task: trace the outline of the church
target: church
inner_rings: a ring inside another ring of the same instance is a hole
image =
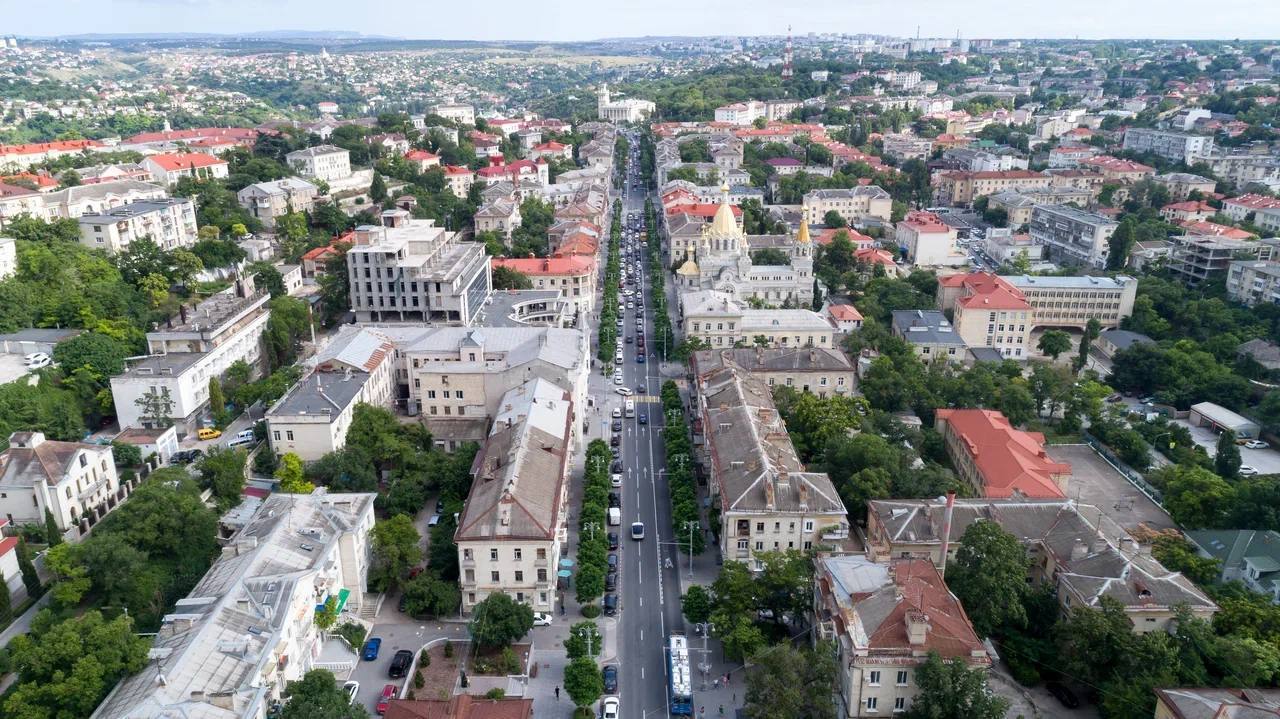
[[[712,221],[703,228],[700,237],[686,249],[686,260],[677,270],[677,284],[681,292],[712,290],[729,294],[732,298],[746,302],[753,299],[764,305],[776,307],[788,306],[807,307],[813,302],[813,245],[807,224],[802,222],[794,239],[785,237],[759,237],[765,242],[753,242],[736,223],[729,199],[729,188],[724,185],[720,204]],[[751,258],[751,250],[765,247],[780,250],[790,258],[790,265],[754,265]]]
[[[598,119],[608,122],[615,123],[623,122],[630,123],[640,122],[652,115],[656,109],[656,105],[651,101],[630,98],[622,99],[611,99],[607,84],[602,84],[597,94]]]

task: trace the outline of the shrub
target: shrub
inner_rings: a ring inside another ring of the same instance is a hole
[[[581,614],[585,617],[591,619],[597,618],[600,614],[600,606],[593,604],[586,604],[581,609]]]
[[[430,666],[430,659],[429,650],[424,648],[420,653],[419,661],[419,665],[424,668]]]
[[[347,641],[350,646],[358,652],[363,645],[366,634],[366,631],[364,627],[354,622],[344,622],[333,629],[333,633],[337,634]]]
[[[445,658],[452,658],[454,653],[453,646],[452,642],[446,642],[443,652]]]
[[[425,681],[421,672],[415,672],[413,682],[414,688],[423,688],[425,684]]]
[[[495,687],[488,691],[485,695],[486,698],[493,700],[499,700],[504,698],[506,692],[501,688]]]

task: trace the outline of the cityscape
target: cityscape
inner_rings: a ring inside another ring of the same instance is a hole
[[[1075,11],[869,0],[866,7],[682,7],[490,6],[486,17],[396,1],[358,13],[328,0],[247,8],[238,0],[54,2],[42,13],[22,8],[0,37],[0,716],[16,719],[860,719],[1212,719],[1280,716],[1280,46],[1280,11],[1260,3],[1110,9],[1088,0]],[[709,13],[724,13],[723,34],[703,34]]]

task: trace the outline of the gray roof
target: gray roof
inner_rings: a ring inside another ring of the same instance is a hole
[[[15,331],[11,333],[0,334],[0,342],[24,342],[57,343],[70,339],[84,332],[80,329],[30,328]]]
[[[1242,343],[1237,350],[1237,355],[1247,355],[1267,369],[1280,369],[1280,346],[1263,339],[1255,339]]]
[[[181,374],[207,355],[200,352],[171,352],[166,354],[153,355],[137,360],[129,360],[126,370],[116,377],[138,377],[169,376]]]
[[[849,199],[857,197],[869,197],[873,199],[886,199],[890,197],[889,193],[876,185],[867,185],[844,189],[815,189],[806,193],[806,197],[813,197],[823,199]]]
[[[300,381],[283,397],[270,408],[269,417],[274,418],[291,415],[300,416],[327,415],[330,423],[338,419],[346,408],[353,403],[371,377],[367,372],[317,371]]]
[[[81,452],[99,453],[104,452],[111,456],[110,446],[45,439],[42,432],[21,431],[10,434],[10,448],[0,454],[0,487],[31,487],[43,483],[54,486],[66,475],[68,467]]]
[[[1160,688],[1155,690],[1157,697],[1174,712],[1177,719],[1275,719],[1280,716],[1280,689],[1232,688]]]
[[[913,344],[937,344],[963,346],[964,341],[942,312],[937,310],[895,310],[892,316],[892,324],[894,332]]]
[[[1259,570],[1269,574],[1280,571],[1280,533],[1269,530],[1194,530],[1186,532],[1186,536],[1201,549],[1212,557],[1222,562],[1222,570],[1242,570],[1245,560]]]
[[[748,372],[776,372],[780,371],[809,372],[854,371],[854,366],[847,356],[839,349],[817,348],[767,348],[758,347],[716,350],[703,350],[695,353],[694,366],[698,375],[726,366],[736,366]]]
[[[1155,343],[1153,339],[1143,334],[1126,330],[1118,329],[1103,330],[1100,334],[1100,338],[1116,347],[1120,351],[1136,345]]]
[[[170,198],[159,200],[147,200],[132,202],[113,208],[105,213],[79,216],[78,221],[82,224],[108,224],[122,220],[165,210],[178,205],[192,205],[191,200],[184,198]]]
[[[1041,289],[1046,288],[1061,288],[1114,289],[1122,289],[1131,282],[1137,282],[1133,277],[1119,275],[1114,278],[1103,276],[1062,276],[1020,275],[1003,275],[999,277],[1019,288]]]
[[[349,153],[345,149],[332,145],[320,145],[318,146],[310,147],[291,152],[286,155],[286,159],[309,157],[313,157],[337,153]]]
[[[143,192],[165,194],[163,189],[155,184],[132,180],[119,180],[92,184],[75,186],[46,194],[45,199],[46,205],[53,205],[90,200],[99,200],[130,192]]]

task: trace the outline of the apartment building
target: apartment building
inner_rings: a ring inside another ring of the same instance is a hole
[[[1156,702],[1154,719],[1215,719],[1221,717],[1256,717],[1264,719],[1280,715],[1280,690],[1264,688],[1205,688],[1188,687],[1184,688],[1155,688]]]
[[[589,313],[593,311],[598,272],[597,261],[594,256],[567,256],[548,258],[495,258],[490,261],[493,269],[503,267],[522,273],[530,279],[534,289],[555,289],[574,306],[575,312]]]
[[[814,586],[814,632],[816,639],[834,641],[838,655],[837,716],[844,718],[889,716],[908,711],[919,689],[915,672],[933,652],[944,660],[962,662],[972,668],[988,670],[993,661],[971,624],[958,599],[950,592],[937,568],[925,559],[895,559],[879,564],[859,554],[837,556],[819,556],[815,561]]]
[[[9,435],[9,448],[0,454],[0,512],[8,524],[18,527],[25,525],[45,525],[47,510],[61,533],[78,530],[71,538],[77,538],[128,497],[133,483],[120,484],[111,446],[87,443],[54,441],[38,431],[21,431]]]
[[[1174,224],[1206,222],[1217,213],[1218,209],[1202,200],[1185,200],[1187,201],[1176,202],[1163,206],[1160,210],[1160,216],[1167,222]]]
[[[251,184],[241,189],[237,194],[237,202],[251,215],[262,222],[267,227],[273,227],[277,218],[292,212],[311,212],[314,208],[315,199],[319,191],[317,186],[305,180],[290,177],[274,181]]]
[[[932,152],[934,143],[932,139],[908,134],[891,134],[884,134],[882,139],[883,151],[886,156],[897,158],[902,161],[913,159],[927,160]]]
[[[1205,196],[1213,194],[1216,188],[1216,180],[1189,173],[1174,172],[1153,176],[1153,181],[1166,188],[1172,198],[1176,201],[1187,200],[1192,192],[1198,192]]]
[[[17,265],[16,241],[14,238],[0,237],[0,282],[16,274]]]
[[[469,104],[448,103],[444,103],[433,106],[430,113],[455,122],[465,125],[475,125],[475,111],[473,106]]]
[[[228,177],[229,167],[226,161],[205,153],[192,152],[186,153],[157,154],[145,157],[141,162],[157,183],[171,187],[177,184],[182,178],[187,177],[198,180],[219,179]]]
[[[898,223],[895,230],[895,239],[899,247],[907,249],[907,259],[916,267],[932,267],[939,266],[948,267],[965,266],[969,264],[969,255],[958,247],[956,229],[946,224],[937,214],[925,211],[915,210],[907,213],[903,221]]]
[[[311,494],[271,494],[244,525],[229,539],[206,574],[163,620],[143,667],[118,683],[93,713],[90,719],[164,719],[177,716],[211,719],[265,719],[284,697],[289,683],[300,679],[312,669],[324,669],[346,677],[359,660],[354,651],[328,637],[317,625],[315,608],[333,598],[341,614],[356,613],[366,601],[366,581],[371,553],[368,535],[374,524],[374,494],[330,493],[319,487]]]
[[[959,363],[967,362],[969,358],[965,341],[959,334],[943,312],[932,310],[893,310],[891,324],[894,335],[904,340],[913,347],[916,356],[925,361],[940,360]]]
[[[892,200],[888,192],[875,185],[868,185],[849,189],[824,189],[812,190],[804,195],[802,201],[802,213],[804,222],[810,225],[822,225],[826,214],[834,210],[852,226],[864,224],[864,218],[874,218],[884,222],[890,222],[892,207]]]
[[[1275,255],[1275,248],[1272,244],[1246,239],[1238,239],[1208,235],[1189,234],[1170,238],[1174,245],[1166,264],[1167,268],[1189,285],[1193,286],[1226,274],[1232,263],[1246,257],[1256,262],[1269,262]]]
[[[1078,162],[1078,168],[1100,173],[1104,181],[1131,184],[1154,176],[1156,168],[1137,162],[1105,155],[1101,155]]]
[[[807,471],[799,459],[765,382],[737,368],[729,365],[699,377],[694,399],[705,440],[699,453],[711,479],[709,488],[712,505],[719,509],[721,553],[726,559],[749,563],[756,572],[763,567],[755,553],[793,549],[804,550],[849,537],[849,522],[845,506],[827,474]]]
[[[973,488],[976,494],[990,498],[1063,498],[1066,494],[1071,474],[1071,465],[1051,460],[1045,452],[1043,433],[1016,430],[1002,413],[990,410],[941,408],[936,411],[935,428],[941,436],[959,478]]]
[[[45,214],[44,195],[38,191],[15,185],[0,182],[0,228],[9,220],[24,215],[29,215],[33,217],[41,217]]]
[[[120,180],[88,185],[75,186],[45,194],[40,199],[42,207],[40,211],[30,213],[34,216],[43,216],[49,219],[76,218],[88,214],[106,214],[111,210],[131,203],[164,199],[169,196],[164,187],[151,183],[132,180]]]
[[[1032,327],[1085,328],[1090,319],[1096,319],[1104,329],[1115,327],[1132,314],[1138,283],[1136,278],[1123,275],[1113,277],[1097,276],[1069,277],[1014,275],[1000,277],[1026,298],[1035,312],[1029,319]]]
[[[286,161],[290,168],[303,177],[329,182],[346,178],[352,174],[349,151],[333,145],[320,145],[291,152],[286,155]]]
[[[1034,310],[1025,295],[1002,278],[987,273],[972,273],[939,278],[939,309],[952,311],[953,326],[967,347],[987,347],[999,352],[1002,357],[1017,360],[1027,360],[1032,353],[1031,330],[1034,325]]]
[[[711,290],[699,290],[681,293],[680,300],[685,331],[689,337],[698,337],[714,348],[733,347],[739,340],[754,344],[761,336],[768,347],[808,347],[827,348],[835,346],[833,325],[820,315],[807,309],[752,309],[744,307],[727,293]]]
[[[1124,132],[1123,149],[1127,151],[1142,152],[1150,152],[1174,162],[1180,162],[1190,165],[1195,163],[1198,158],[1211,154],[1214,148],[1213,136],[1203,135],[1196,135],[1180,132],[1147,128],[1129,127]]]
[[[1108,217],[1066,205],[1038,205],[1033,209],[1029,226],[1029,233],[1034,243],[1045,246],[1050,259],[1063,264],[1080,265],[1101,269],[1105,267],[1108,254],[1110,237],[1119,225]]]
[[[1185,607],[1195,617],[1208,620],[1219,609],[1204,593],[1182,574],[1170,571],[1151,556],[1149,545],[1141,545],[1098,508],[1069,499],[954,499],[951,508],[945,498],[910,500],[873,500],[868,502],[867,555],[879,563],[902,558],[930,559],[941,570],[947,559],[954,560],[963,532],[976,521],[993,521],[1022,541],[1032,561],[1028,579],[1034,584],[1053,586],[1062,609],[1097,608],[1103,595],[1122,603],[1135,633],[1170,630],[1180,607]]]
[[[128,203],[99,214],[82,214],[78,219],[82,245],[103,250],[109,254],[115,254],[125,250],[134,240],[149,239],[166,252],[195,244],[198,239],[195,206],[189,198],[167,198]]]
[[[1219,564],[1219,581],[1224,582],[1238,581],[1244,584],[1249,590],[1270,596],[1273,603],[1280,603],[1280,545],[1280,534],[1272,530],[1197,530],[1185,532],[1187,539],[1192,542],[1202,557],[1217,560]]]
[[[19,172],[46,161],[70,155],[79,155],[86,152],[92,152],[103,146],[101,142],[94,140],[65,140],[53,142],[12,145],[0,145],[0,171],[9,172]]]
[[[511,238],[513,231],[523,223],[518,202],[512,197],[500,197],[487,202],[477,210],[474,216],[475,232],[495,232],[501,237],[507,240]]]
[[[347,257],[350,297],[353,311],[360,322],[407,319],[470,324],[491,290],[490,266],[482,243],[460,241],[460,234],[436,226],[433,220],[411,219],[405,210],[389,210],[382,213],[383,224],[356,227]]]
[[[1251,183],[1260,183],[1273,188],[1280,183],[1280,160],[1267,152],[1260,152],[1246,148],[1242,151],[1229,151],[1225,148],[1216,148],[1212,153],[1199,159],[1217,176],[1240,186],[1245,186]]]
[[[1228,295],[1235,300],[1251,306],[1261,303],[1280,304],[1280,263],[1269,261],[1236,260],[1229,263],[1227,272],[1226,287]]]
[[[117,418],[121,427],[153,427],[173,422],[181,436],[194,432],[208,403],[208,386],[210,377],[221,377],[231,364],[242,360],[255,367],[261,356],[261,336],[270,316],[268,293],[255,290],[251,277],[236,279],[235,286],[202,301],[189,308],[185,306],[163,326],[147,333],[147,355],[128,361],[124,372],[111,378],[110,384]]]
[[[857,372],[855,365],[843,351],[834,348],[822,349],[750,347],[718,350],[704,350],[696,352],[690,360],[693,377],[700,377],[724,367],[734,367],[764,381],[769,388],[785,386],[823,398],[830,396],[852,396],[856,390]]]
[[[1221,211],[1234,222],[1242,222],[1251,220],[1259,212],[1275,209],[1280,209],[1280,199],[1256,194],[1250,193],[1223,200]]]
[[[394,346],[391,339],[373,329],[344,325],[338,335],[317,353],[311,362],[311,371],[270,407],[266,413],[267,431],[272,450],[277,456],[292,452],[306,462],[315,461],[327,454],[344,448],[356,405],[361,403],[386,408],[394,406]]]
[[[1008,190],[1045,189],[1052,185],[1052,177],[1046,174],[1029,170],[977,171],[945,171],[934,173],[932,180],[936,205],[965,206],[969,205],[978,197]]]
[[[988,208],[993,209],[1004,209],[1008,215],[1008,227],[1017,228],[1029,224],[1034,207],[1043,204],[1074,204],[1082,206],[1088,205],[1092,198],[1092,194],[1089,190],[1069,187],[1050,187],[1046,188],[1027,188],[997,192],[988,196]]]
[[[471,169],[462,166],[444,165],[445,180],[450,190],[457,198],[466,199],[469,195],[470,190],[475,178],[475,173]]]
[[[715,122],[743,126],[751,126],[756,119],[766,118],[766,103],[755,100],[750,100],[743,102],[733,103],[716,108],[714,115]]]
[[[567,549],[567,506],[570,460],[573,450],[574,407],[569,392],[545,379],[535,379],[506,392],[484,445],[473,464],[473,481],[455,536],[461,573],[462,611],[464,615],[493,592],[504,593],[540,612],[551,614],[557,607],[557,573],[562,551]]]

